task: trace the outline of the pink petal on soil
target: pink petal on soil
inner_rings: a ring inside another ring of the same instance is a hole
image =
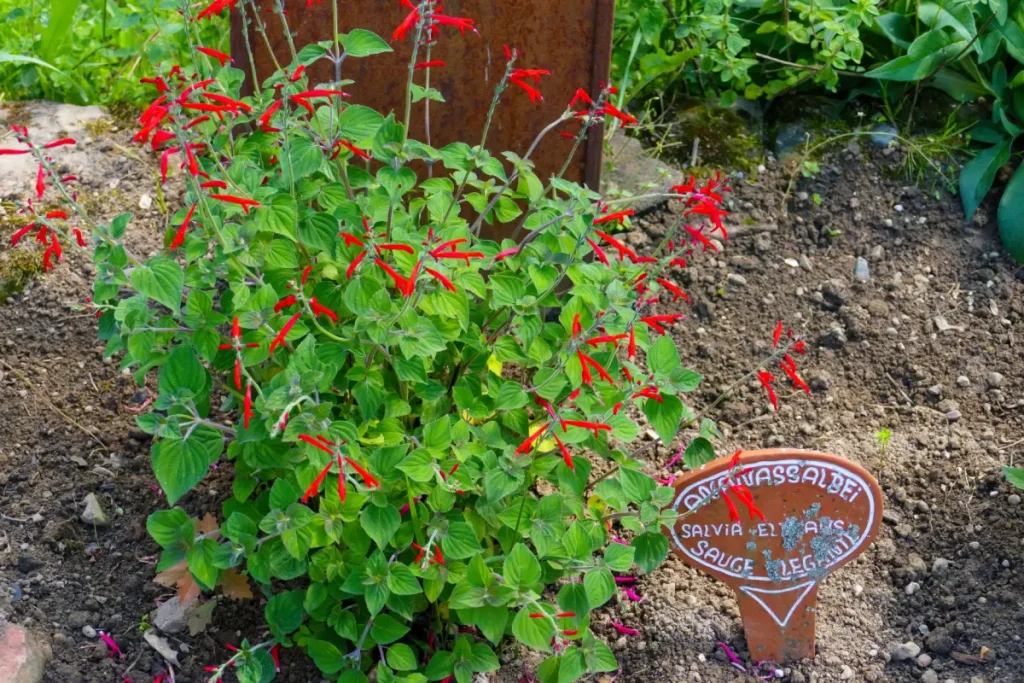
[[[636,582],[637,580],[636,578],[629,576],[622,576],[620,577],[615,577],[614,580],[616,584],[631,584]]]
[[[612,623],[613,628],[614,628],[620,633],[624,635],[632,636],[636,636],[640,635],[640,631],[626,626],[620,623]]]
[[[123,658],[124,654],[113,639],[103,631],[97,631],[98,635],[109,648],[111,657]]]
[[[666,469],[676,464],[682,457],[684,453],[683,447],[681,447],[675,456],[664,466]]]
[[[732,650],[723,642],[717,642],[717,646],[721,648],[729,659],[734,667],[741,671],[746,672],[746,668]]]
[[[643,597],[636,593],[632,587],[627,587],[623,590],[628,599],[634,602],[643,602]]]
[[[613,535],[610,538],[612,542],[617,544],[624,545],[628,546],[629,544],[621,538],[617,536]]]

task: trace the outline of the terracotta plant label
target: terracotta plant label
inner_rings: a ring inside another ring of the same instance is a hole
[[[877,481],[861,466],[833,455],[801,450],[780,449],[743,452],[738,465],[731,468],[732,458],[719,458],[679,480],[672,506],[681,516],[668,534],[675,552],[688,564],[733,587],[739,603],[749,650],[754,660],[780,663],[814,656],[814,631],[817,588],[827,575],[862,552],[876,536],[881,521],[882,497]],[[742,500],[745,491],[730,492],[730,485],[745,486],[765,518],[752,517]]]

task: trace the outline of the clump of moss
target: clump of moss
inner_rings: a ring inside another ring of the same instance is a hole
[[[32,123],[32,115],[27,103],[23,101],[15,101],[11,102],[6,102],[4,106],[5,116],[2,123],[6,126],[16,125],[27,126]]]
[[[36,278],[42,270],[42,262],[41,255],[38,250],[18,249],[10,249],[0,255],[0,304],[11,296],[23,290],[27,284]]]
[[[671,138],[679,144],[665,148],[665,158],[681,166],[687,166],[691,163],[693,139],[699,138],[698,153],[698,166],[686,169],[698,175],[714,170],[739,170],[751,173],[763,158],[763,149],[759,137],[747,120],[739,113],[734,110],[700,104],[695,106],[683,108],[672,125]]]

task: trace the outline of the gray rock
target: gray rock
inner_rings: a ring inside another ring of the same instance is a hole
[[[1003,374],[996,372],[990,372],[985,379],[986,386],[990,389],[995,389],[1001,387],[1004,379]]]
[[[939,683],[938,674],[934,670],[928,669],[922,675],[920,679],[921,683]]]
[[[854,268],[854,278],[862,282],[867,282],[870,278],[870,268],[867,259],[861,257],[857,257]]]
[[[610,141],[611,151],[611,158],[617,160],[608,172],[602,174],[601,191],[603,195],[609,192],[630,192],[637,196],[641,195],[654,194],[672,185],[682,183],[684,178],[682,171],[667,165],[646,153],[638,139],[627,135],[619,129],[615,133]],[[639,212],[649,209],[660,204],[665,204],[666,200],[655,197],[649,197],[634,203],[632,207]],[[654,187],[654,191],[644,189]]]
[[[841,668],[840,680],[851,680],[854,675],[853,669],[849,666],[844,664]]]
[[[870,260],[875,262],[879,262],[883,260],[885,252],[883,245],[877,245],[872,248],[869,254]]]
[[[1021,502],[1021,496],[1017,494],[1012,494],[1008,496],[1007,501],[1012,505],[1019,505]]]
[[[957,376],[956,383],[959,387],[964,388],[969,387],[971,383],[969,378],[965,375]]]
[[[97,635],[96,629],[87,624],[82,627],[81,631],[84,636],[91,639],[96,637]]]
[[[872,142],[879,147],[883,148],[887,148],[896,143],[899,133],[897,129],[889,124],[882,123],[877,125],[870,130],[869,137]]]
[[[842,349],[847,344],[847,339],[845,331],[842,327],[837,326],[830,329],[830,331],[821,339],[820,343],[825,347],[836,350]]]
[[[176,634],[184,631],[187,626],[187,609],[175,595],[159,605],[157,609],[152,613],[153,624],[163,632],[169,634]]]
[[[915,658],[920,654],[922,648],[912,641],[907,641],[906,643],[895,646],[890,650],[891,659],[895,661],[903,661]]]
[[[945,574],[949,570],[950,564],[949,560],[939,557],[941,558],[935,558],[932,565],[932,574],[938,575]]]
[[[936,384],[928,388],[928,393],[933,396],[937,397],[941,397],[943,393],[944,389],[943,384]]]
[[[40,683],[43,678],[46,665],[52,654],[48,646],[43,645],[29,632],[18,625],[0,622],[0,681],[7,683]]]
[[[922,668],[926,668],[931,665],[932,661],[933,661],[932,657],[926,654],[921,654],[917,659],[918,665],[922,667]]]
[[[741,287],[745,287],[747,285],[747,281],[745,277],[739,274],[735,273],[730,273],[727,277],[728,283]]]
[[[954,642],[948,631],[941,627],[932,631],[925,639],[925,644],[929,651],[937,655],[947,655],[953,650]]]
[[[920,590],[920,584],[916,582],[909,582],[905,587],[905,591],[908,596],[912,596],[913,595]]]
[[[801,254],[798,259],[798,264],[801,269],[807,272],[811,272],[813,270],[813,266],[809,258],[805,255]]]
[[[90,525],[104,527],[109,525],[109,521],[97,497],[93,493],[89,493],[85,498],[84,503],[85,506],[80,518],[83,522]]]

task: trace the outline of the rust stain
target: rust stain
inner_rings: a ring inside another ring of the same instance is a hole
[[[553,75],[542,78],[540,89],[545,98],[540,104],[531,103],[525,93],[512,86],[505,93],[492,122],[486,146],[495,156],[506,150],[522,155],[540,130],[562,113],[577,87],[593,92],[608,79],[614,0],[520,0],[505,2],[482,0],[454,0],[444,3],[445,14],[473,18],[481,34],[458,35],[457,28],[442,26],[440,42],[432,49],[430,58],[444,60],[447,67],[431,70],[431,85],[439,90],[447,102],[431,104],[431,144],[437,148],[459,140],[472,145],[479,141],[494,88],[504,68],[503,43],[517,48],[523,54],[516,66],[551,69]],[[403,117],[407,67],[412,49],[412,35],[405,42],[391,44],[396,52],[362,59],[345,59],[341,76],[357,81],[344,89],[352,93],[351,101]],[[409,11],[396,0],[372,0],[355,3],[339,3],[339,31],[366,28],[389,40],[393,31]],[[306,8],[306,0],[285,0],[287,14],[297,47],[332,38],[331,0]],[[598,188],[601,168],[601,127],[594,127],[569,168],[565,178]],[[573,144],[554,133],[539,147],[533,158],[542,181],[559,171]],[[289,49],[277,16],[266,11],[277,0],[256,0],[267,25],[267,36],[281,64],[289,62]],[[233,10],[231,43],[236,65],[249,75],[241,15]],[[250,36],[259,79],[273,72],[273,63],[260,36],[252,28]],[[421,103],[413,106],[410,136],[425,141],[424,108]],[[333,81],[333,65],[323,60],[308,72],[313,83]]]

